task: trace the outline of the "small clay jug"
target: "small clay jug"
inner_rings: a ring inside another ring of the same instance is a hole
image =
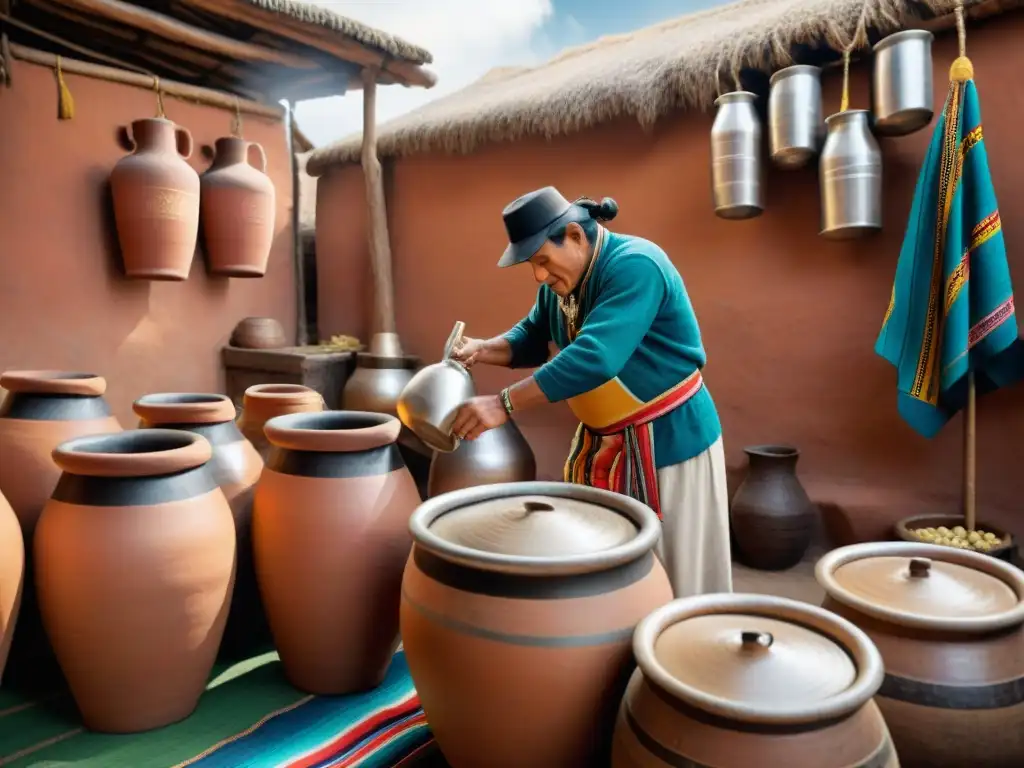
[[[210,273],[233,277],[261,277],[265,274],[274,236],[275,210],[275,187],[266,174],[267,158],[261,145],[236,137],[223,137],[216,140],[214,162],[201,178],[201,212],[208,269]]]
[[[866,634],[853,624],[820,608],[785,598],[746,594],[710,594],[673,601],[650,614],[638,626],[632,642],[637,663],[620,708],[614,735],[612,768],[646,768],[650,766],[714,766],[718,768],[846,768],[850,767],[899,768],[900,762],[879,708],[872,699],[884,680],[882,656]]]
[[[52,457],[63,473],[39,520],[35,543],[35,573],[43,621],[86,728],[107,733],[130,733],[159,728],[189,716],[207,685],[229,611],[235,570],[235,533],[230,507],[209,466],[211,445],[200,435],[178,430],[144,429],[109,435],[77,438],[57,446]]]
[[[361,412],[331,411],[280,416],[265,423],[265,433],[274,447],[255,491],[253,522],[253,542],[257,576],[275,643],[287,678],[298,689],[320,695],[346,694],[374,688],[383,680],[398,644],[399,603],[403,568],[411,546],[408,521],[420,498],[396,444],[402,424],[393,416]]]
[[[0,376],[0,386],[9,391],[0,408],[0,489],[13,509],[22,529],[26,559],[22,601],[18,625],[9,654],[8,680],[15,683],[30,682],[38,683],[40,678],[59,677],[59,671],[41,623],[35,596],[32,541],[38,518],[60,476],[60,471],[51,458],[51,453],[58,444],[77,436],[122,431],[104,398],[106,380],[88,372],[32,371],[9,371]]]
[[[512,482],[528,482],[536,479],[536,462],[531,447],[513,420],[509,419],[503,426],[486,431],[475,440],[461,442],[453,452],[435,452],[429,470],[428,493],[430,497],[451,491],[478,485]]]
[[[192,155],[193,138],[187,130],[164,118],[147,118],[133,122],[126,135],[135,150],[116,164],[110,176],[116,225],[127,277],[154,280],[180,281],[187,279],[197,243],[200,201],[200,185],[198,173],[185,161]]]
[[[235,524],[237,547],[237,566],[231,609],[221,647],[222,655],[235,658],[248,656],[270,643],[270,637],[255,578],[251,551],[251,516],[253,488],[263,468],[263,460],[253,446],[242,434],[235,423],[236,410],[229,397],[218,394],[192,393],[161,393],[147,395],[135,401],[132,408],[140,418],[139,428],[177,429],[204,436],[213,448],[209,467],[231,506]]]
[[[796,466],[800,452],[795,448],[778,444],[743,448],[749,462],[746,475],[732,500],[731,520],[738,557],[745,565],[762,570],[785,570],[798,564],[810,546],[816,520],[816,510],[796,475]]]
[[[265,459],[270,449],[270,445],[264,433],[264,425],[270,419],[287,414],[321,411],[325,409],[324,398],[315,390],[301,385],[287,384],[262,384],[248,387],[243,396],[243,408],[238,420],[238,426],[242,433]]]
[[[21,603],[24,575],[25,554],[21,528],[13,511],[4,496],[0,492],[0,683],[2,683],[3,675]]]
[[[270,317],[246,317],[235,326],[230,339],[230,344],[237,347],[251,349],[276,349],[286,346],[287,341],[284,330],[279,321]]]
[[[859,626],[878,647],[885,665],[885,678],[875,698],[886,720],[903,765],[912,768],[962,768],[966,766],[1017,768],[1024,764],[1024,571],[989,555],[939,545],[881,541],[836,548],[819,560],[814,574],[826,593],[823,607]]]

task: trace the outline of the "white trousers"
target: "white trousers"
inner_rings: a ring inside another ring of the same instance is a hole
[[[658,470],[659,497],[662,514],[662,536],[656,551],[667,572],[676,598],[732,591],[732,576],[726,469],[723,442],[720,438],[704,452],[684,462]]]

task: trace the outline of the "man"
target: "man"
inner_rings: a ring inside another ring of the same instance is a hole
[[[480,363],[538,370],[497,395],[475,397],[462,406],[454,419],[453,433],[469,441],[507,421],[514,413],[546,403],[566,401],[580,421],[565,468],[565,481],[622,492],[651,506],[663,521],[663,535],[658,551],[677,597],[732,590],[725,464],[719,417],[700,372],[707,360],[695,315],[678,271],[660,248],[647,240],[610,232],[599,223],[613,219],[619,210],[612,199],[567,201],[555,188],[547,187],[514,200],[502,213],[510,242],[498,267],[529,264],[540,286],[535,305],[524,319],[505,334],[487,340],[464,338],[453,356],[468,366]],[[560,352],[549,360],[550,341],[559,346]]]

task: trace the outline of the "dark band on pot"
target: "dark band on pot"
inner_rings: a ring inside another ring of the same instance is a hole
[[[397,445],[391,444],[360,452],[336,452],[302,451],[273,447],[266,463],[266,467],[278,473],[298,476],[337,479],[375,476],[386,474],[404,467],[405,465]]]
[[[213,446],[220,446],[241,441],[245,439],[233,420],[220,423],[208,424],[193,424],[189,423],[175,424],[157,424],[149,423],[139,428],[150,428],[171,429],[185,431],[203,436]]]
[[[48,421],[76,421],[108,418],[112,415],[109,406],[104,397],[98,396],[10,392],[0,409],[0,418]]]
[[[448,587],[475,594],[514,599],[541,600],[569,599],[596,596],[620,590],[640,581],[650,573],[654,565],[654,555],[650,552],[635,560],[607,570],[580,574],[539,576],[505,573],[468,567],[439,557],[417,546],[413,551],[414,563],[427,577]]]
[[[625,710],[625,719],[630,729],[640,744],[650,753],[666,764],[678,768],[715,768],[709,765],[692,760],[671,750],[659,742],[646,732],[626,705]],[[892,761],[894,748],[890,739],[886,736],[874,752],[863,761],[852,765],[851,768],[885,768]],[[735,731],[740,724],[729,720],[724,730]],[[818,730],[822,727],[822,723],[815,723],[805,730]]]
[[[968,686],[953,686],[917,681],[887,674],[877,695],[921,706],[942,709],[965,710],[981,710],[1006,708],[1024,704],[1024,677],[1009,681],[992,684]]]
[[[204,465],[180,472],[164,475],[137,477],[105,477],[77,475],[66,472],[62,474],[52,495],[53,500],[81,506],[113,507],[134,506],[149,506],[189,499],[206,494],[218,488],[215,478],[208,466]]]

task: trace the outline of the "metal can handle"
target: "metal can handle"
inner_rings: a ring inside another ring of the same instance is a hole
[[[449,359],[462,337],[465,329],[465,323],[457,320],[445,344],[442,356],[442,361]]]

